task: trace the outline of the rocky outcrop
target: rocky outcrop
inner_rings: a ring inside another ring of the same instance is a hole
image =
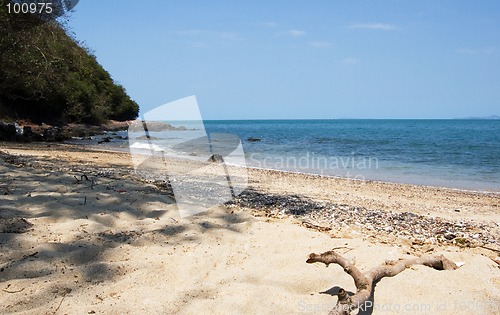
[[[10,123],[0,122],[0,141],[19,142],[45,141],[48,142],[61,142],[70,138],[66,135],[65,135],[62,128],[56,127],[48,126],[44,128],[38,128],[40,130],[34,131],[32,126],[25,126],[21,128],[17,123]]]
[[[84,139],[97,135],[105,134],[108,131],[118,131],[125,130],[128,128],[128,124],[125,120],[124,122],[112,121],[100,126],[89,125],[85,124],[69,124],[61,127],[57,126],[29,124],[22,127],[15,123],[8,123],[0,121],[0,141],[21,142],[36,142],[40,141],[49,142],[61,142],[66,140],[79,138]]]
[[[176,130],[183,131],[188,130],[186,127],[182,126],[176,127],[168,123],[161,121],[148,121],[136,120],[132,122],[131,121],[130,127],[133,130],[141,130],[145,128],[144,124],[146,124],[146,128],[150,132],[154,132],[169,131]]]

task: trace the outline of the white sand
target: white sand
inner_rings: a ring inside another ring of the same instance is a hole
[[[20,167],[0,162],[0,195],[0,214],[1,218],[22,217],[34,224],[30,231],[20,234],[0,233],[0,287],[0,313],[43,314],[327,314],[337,297],[322,292],[338,286],[354,292],[353,280],[338,266],[311,265],[304,263],[309,253],[326,251],[335,247],[346,247],[338,250],[363,269],[379,265],[386,260],[405,257],[408,247],[370,242],[362,238],[333,238],[326,234],[306,229],[289,219],[279,220],[253,217],[243,209],[220,207],[194,217],[180,219],[170,198],[153,186],[133,181],[122,175],[111,178],[98,178],[98,184],[91,188],[89,182],[76,183],[72,172],[52,172],[48,169]],[[477,249],[463,249],[456,247],[436,247],[432,253],[443,253],[451,260],[465,264],[456,271],[438,271],[422,266],[411,268],[393,278],[384,278],[376,285],[374,314],[500,314],[500,270],[498,264]],[[82,165],[98,160],[123,166],[129,162],[123,159],[112,161],[103,153],[52,152],[45,154],[45,159],[59,157],[60,161],[79,160]],[[498,216],[498,208],[483,207],[486,216]],[[274,185],[270,190],[294,191],[291,185]],[[259,178],[253,173],[251,183],[262,185],[266,177]],[[486,196],[478,204],[484,204],[494,200]]]

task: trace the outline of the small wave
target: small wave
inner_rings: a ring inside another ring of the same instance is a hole
[[[152,150],[156,152],[165,152],[165,149],[155,144],[152,144],[135,142],[134,144],[130,145],[130,148],[134,149],[145,150]]]

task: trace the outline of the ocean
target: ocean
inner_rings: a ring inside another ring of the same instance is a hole
[[[500,120],[344,120],[221,120],[203,121],[207,134],[228,133],[241,138],[247,166],[254,167],[344,177],[365,180],[372,180],[444,187],[469,190],[500,192]],[[152,132],[149,135],[159,138],[156,143],[161,147],[162,139],[181,139],[197,130]],[[107,146],[124,148],[124,141],[114,140]]]

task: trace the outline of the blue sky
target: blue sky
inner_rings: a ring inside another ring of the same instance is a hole
[[[79,2],[69,24],[77,39],[83,41],[95,54],[98,60],[140,105],[142,113],[175,99],[196,95],[204,119],[302,119],[353,118],[446,118],[500,114],[500,1],[384,1],[148,1],[91,0]]]

